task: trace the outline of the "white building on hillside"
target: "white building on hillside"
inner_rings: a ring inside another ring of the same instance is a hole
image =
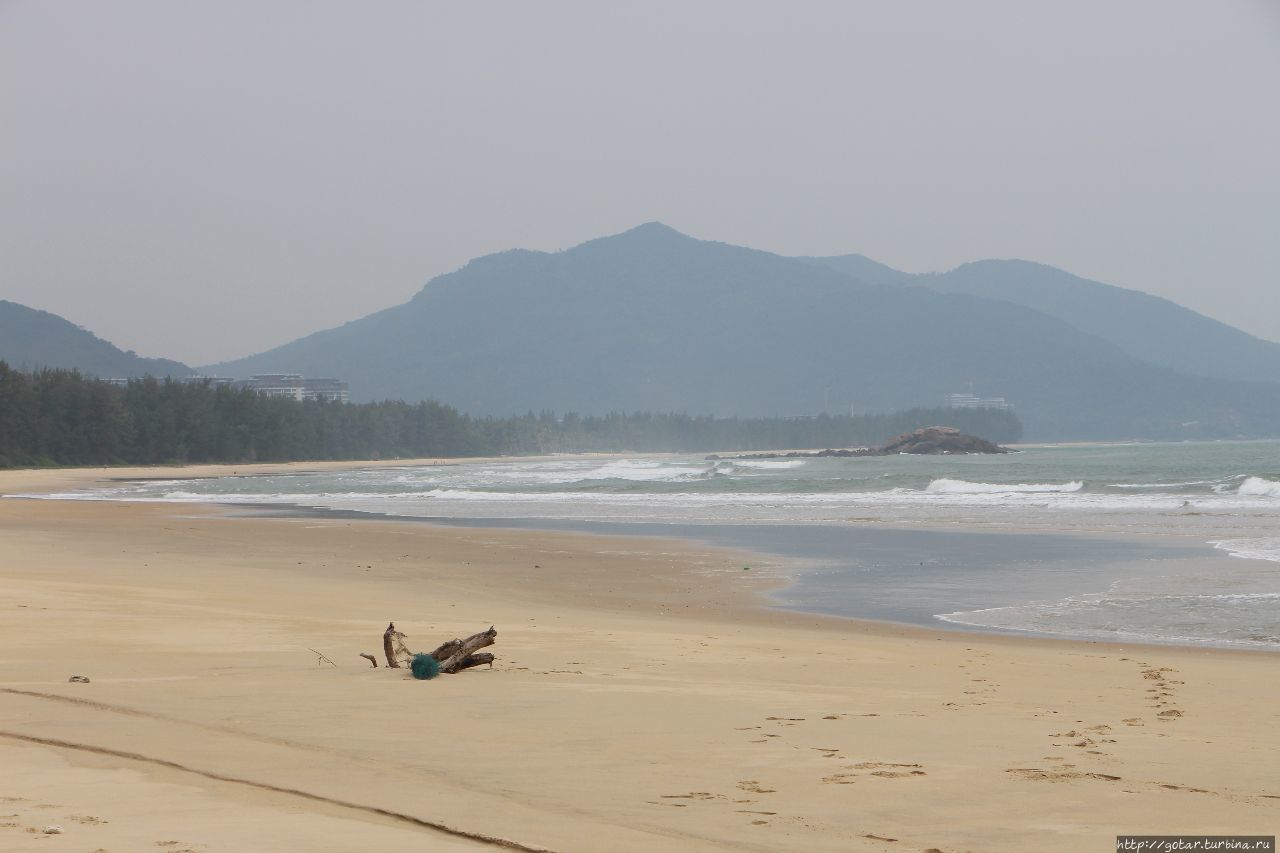
[[[955,393],[946,395],[945,404],[947,408],[958,409],[987,409],[1012,410],[1013,406],[1004,397],[982,398],[970,393]]]
[[[308,379],[298,374],[260,374],[238,382],[236,386],[249,389],[264,396],[287,398],[301,401],[310,400],[349,402],[348,383],[330,378],[318,379]]]

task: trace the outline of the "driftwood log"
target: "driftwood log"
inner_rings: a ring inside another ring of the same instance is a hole
[[[496,642],[496,628],[492,625],[488,630],[474,634],[463,640],[456,639],[446,642],[430,653],[440,664],[442,673],[453,673],[487,663],[491,668],[495,656],[489,653],[478,652],[476,650],[492,645]]]
[[[464,639],[451,639],[428,654],[440,664],[440,672],[452,674],[473,667],[486,664],[492,667],[495,655],[477,650],[493,645],[496,641],[497,630],[493,625],[487,630],[472,635]],[[410,663],[414,656],[405,643],[406,635],[396,629],[394,623],[389,623],[383,637],[384,654],[389,668],[399,668]]]

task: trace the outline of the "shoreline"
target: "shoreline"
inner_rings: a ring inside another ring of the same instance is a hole
[[[738,560],[773,569],[754,575],[763,584],[752,606],[761,612],[852,623],[864,631],[882,628],[899,636],[904,632],[921,632],[930,638],[983,636],[1015,642],[1041,642],[1136,649],[1174,648],[1201,651],[1271,655],[1280,649],[1182,638],[1163,639],[1077,636],[1028,629],[996,627],[943,618],[968,611],[964,608],[930,616],[942,623],[808,609],[780,601],[777,594],[800,585],[807,573],[823,568],[816,559],[721,541],[702,535],[702,528],[713,530],[722,525],[704,524],[680,526],[669,522],[623,522],[528,518],[473,518],[427,517],[294,504],[222,502],[212,500],[187,502],[140,501],[135,503],[212,508],[231,517],[340,518],[432,525],[457,529],[549,532],[573,536],[652,539],[697,549],[736,554]],[[54,491],[50,483],[41,488],[41,473],[47,473],[62,484],[80,488],[108,486],[112,483],[199,479],[238,476],[308,475],[339,471],[483,462],[493,463],[563,459],[618,458],[620,453],[590,453],[516,457],[434,458],[362,461],[356,460],[309,462],[127,467],[128,476],[103,476],[114,468],[12,469],[0,472],[0,500],[12,499],[5,474],[14,473],[35,481],[36,488],[26,490],[35,493]],[[1169,548],[1188,539],[1220,559],[1232,559],[1215,551],[1214,544],[1192,534],[1099,531],[1029,530],[999,524],[982,530],[982,534],[1013,537],[1060,537],[1065,539],[1133,544],[1154,540]],[[912,522],[908,527],[881,520],[863,522],[858,528],[899,533],[919,532],[957,535],[954,525]],[[620,454],[628,458],[669,454]],[[641,531],[650,524],[663,532]],[[783,528],[793,526],[783,523],[768,526]],[[589,529],[621,527],[619,531]]]
[[[1280,818],[1280,793],[1264,755],[1280,749],[1274,659],[1246,650],[1151,646],[942,631],[767,609],[757,601],[769,577],[743,577],[738,552],[671,540],[331,518],[239,517],[219,505],[0,500],[0,718],[0,760],[16,772],[1,782],[0,848],[42,850],[41,825],[60,824],[69,842],[86,849],[305,850],[471,850],[494,845],[435,831],[429,825],[555,851],[983,850],[1060,850],[1109,849],[1116,834],[1141,830],[1271,834]],[[356,657],[373,651],[390,617],[417,649],[497,625],[496,665],[422,683]]]
[[[665,522],[636,523],[614,522],[572,522],[556,519],[422,517],[291,504],[208,503],[240,517],[325,518],[419,524],[467,530],[502,530],[514,532],[543,532],[608,539],[650,539],[737,554],[741,561],[753,563],[753,569],[766,568],[756,576],[765,578],[754,606],[764,611],[816,617],[908,632],[921,632],[930,637],[958,635],[1005,638],[1012,641],[1024,640],[1109,646],[1132,649],[1164,648],[1168,647],[1267,655],[1280,654],[1280,648],[1184,639],[1121,638],[1076,636],[1024,629],[1001,628],[945,619],[952,613],[932,615],[940,624],[864,615],[853,615],[810,609],[779,600],[779,595],[803,582],[806,573],[821,570],[824,566],[815,560],[782,553],[764,551],[749,545],[729,545],[698,533],[699,527],[713,530],[732,525],[692,525],[681,527]],[[1094,540],[1133,543],[1155,537],[1151,534],[1026,533],[1001,530],[994,535],[1039,537],[1052,536],[1084,541]],[[914,527],[908,531],[885,524],[870,524],[866,527],[896,533],[922,531],[954,535],[954,531],[944,526]],[[1205,556],[1223,560],[1232,559],[1205,543]],[[1180,539],[1161,535],[1160,539],[1181,545]],[[653,527],[660,532],[641,532],[642,527]],[[624,529],[619,530],[591,530],[595,527]],[[242,514],[235,510],[250,510]]]

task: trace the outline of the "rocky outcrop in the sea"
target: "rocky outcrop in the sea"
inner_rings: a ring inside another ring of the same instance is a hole
[[[997,454],[1010,453],[1009,449],[975,436],[964,434],[952,427],[933,426],[898,435],[877,448],[836,449],[747,454],[726,457],[717,455],[708,456],[708,460],[725,459],[751,459],[882,456],[905,454],[939,455],[944,454],[964,455],[969,454]]]
[[[996,454],[1009,453],[1008,449],[978,437],[961,433],[956,428],[937,426],[933,426],[902,434],[890,440],[875,450],[880,455],[889,455],[901,453],[918,454]]]

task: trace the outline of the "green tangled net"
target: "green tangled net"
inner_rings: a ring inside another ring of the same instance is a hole
[[[411,662],[410,668],[414,678],[422,680],[432,679],[440,673],[440,665],[438,661],[429,654],[422,653],[414,656]]]

